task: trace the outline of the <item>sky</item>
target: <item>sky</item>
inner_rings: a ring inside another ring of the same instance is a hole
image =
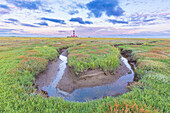
[[[63,37],[70,36],[73,30],[76,30],[76,34],[80,37],[122,37],[120,36],[129,37],[127,36],[134,37],[146,36],[151,37],[162,36],[170,38],[170,0],[0,0],[0,36],[28,36],[51,37]]]

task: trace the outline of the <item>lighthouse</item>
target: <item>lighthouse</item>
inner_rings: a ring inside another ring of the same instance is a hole
[[[73,35],[70,36],[74,38],[77,37],[75,33],[75,30],[73,30]]]

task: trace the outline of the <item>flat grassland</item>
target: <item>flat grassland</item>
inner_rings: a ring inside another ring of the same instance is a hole
[[[154,39],[110,38],[37,38],[1,37],[0,40],[0,112],[22,112],[20,113],[29,112],[68,112],[74,113],[107,112],[111,112],[130,113],[134,112],[139,113],[170,112],[170,93],[169,89],[170,77],[170,39]],[[58,51],[64,48],[68,48],[68,66],[73,67],[78,76],[82,72],[88,69],[93,69],[100,68],[104,71],[114,71],[118,67],[120,51],[129,51],[131,56],[130,60],[136,62],[137,67],[136,71],[138,80],[128,86],[129,92],[118,97],[107,97],[105,98],[83,103],[77,102],[69,102],[59,98],[49,97],[51,98],[46,98],[42,93],[38,92],[34,84],[35,76],[46,69],[49,61],[57,58],[60,52]]]

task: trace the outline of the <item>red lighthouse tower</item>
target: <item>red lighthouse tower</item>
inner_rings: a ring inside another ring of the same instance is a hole
[[[73,35],[70,36],[72,37],[77,37],[75,34],[75,30],[73,30]]]

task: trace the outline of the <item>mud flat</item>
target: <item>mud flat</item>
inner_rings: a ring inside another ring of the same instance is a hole
[[[127,92],[127,86],[129,82],[133,82],[134,78],[134,73],[132,68],[125,57],[122,56],[121,59],[120,67],[116,70],[114,74],[110,74],[109,72],[106,73],[99,69],[93,70],[89,70],[79,77],[77,77],[74,73],[72,69],[67,66],[67,51],[68,50],[64,49],[58,59],[57,62],[53,61],[49,63],[46,71],[40,74],[36,77],[36,82],[38,86],[39,91],[45,92],[48,96],[59,97],[66,99],[64,100],[73,101],[78,101],[82,102],[99,98],[102,98],[108,96],[117,96]]]

